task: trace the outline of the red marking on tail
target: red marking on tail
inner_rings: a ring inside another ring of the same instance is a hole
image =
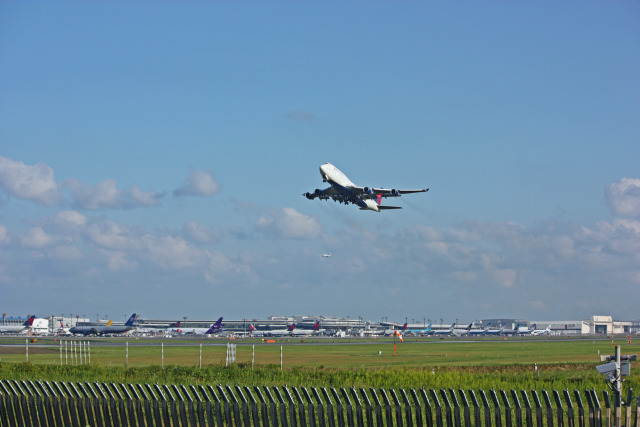
[[[381,205],[382,198],[382,194],[378,194],[377,197],[377,201],[376,199],[377,205]]]

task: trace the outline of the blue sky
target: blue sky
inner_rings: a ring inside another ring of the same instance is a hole
[[[11,314],[99,313],[116,317],[135,311],[145,317],[248,318],[295,314],[456,320],[502,317],[541,319],[580,319],[607,313],[619,319],[638,319],[640,266],[640,6],[633,2],[323,2],[131,2],[3,2],[0,6],[0,284],[2,311]],[[333,163],[359,185],[432,189],[397,201],[404,209],[379,214],[300,196],[323,185],[317,167],[326,161]],[[616,290],[617,297],[601,297],[606,290]]]

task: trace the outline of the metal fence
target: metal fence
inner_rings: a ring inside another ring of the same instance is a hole
[[[0,426],[99,426],[251,426],[300,427],[331,426],[402,426],[451,427],[474,426],[517,427],[579,427],[640,426],[640,414],[638,400],[630,389],[622,411],[616,411],[616,406],[605,390],[601,394],[603,405],[595,390],[541,392],[481,390],[388,389],[287,387],[193,386],[177,385],[0,380]]]

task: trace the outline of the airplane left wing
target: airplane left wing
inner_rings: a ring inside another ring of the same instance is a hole
[[[371,195],[382,195],[382,197],[398,197],[403,194],[407,194],[423,192],[428,192],[430,189],[417,189],[401,190],[380,188],[366,187],[352,187],[348,189],[355,194],[362,196]]]

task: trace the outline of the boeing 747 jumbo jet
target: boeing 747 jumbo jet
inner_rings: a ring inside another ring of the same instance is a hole
[[[379,188],[361,187],[356,185],[343,173],[333,165],[328,162],[320,166],[320,173],[324,182],[330,183],[330,187],[323,190],[317,189],[312,193],[303,193],[303,196],[311,200],[318,198],[325,200],[331,199],[338,202],[348,204],[352,203],[356,205],[362,210],[370,210],[378,212],[387,209],[401,209],[401,207],[395,206],[382,206],[382,198],[389,197],[398,197],[404,194],[426,192],[430,189],[399,190]]]

